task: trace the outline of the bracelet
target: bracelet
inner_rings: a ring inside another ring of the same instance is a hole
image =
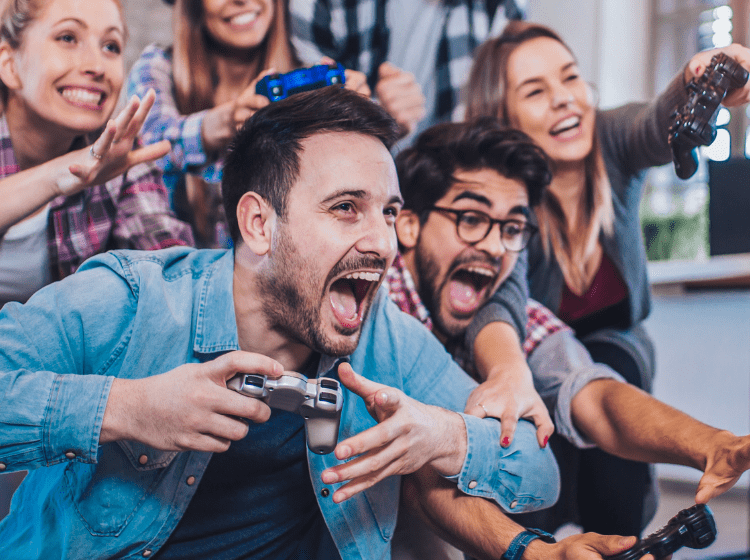
[[[529,528],[518,534],[511,542],[508,548],[501,558],[501,560],[521,560],[524,553],[529,543],[536,539],[540,539],[544,542],[552,544],[556,542],[554,536],[542,530],[533,528]]]

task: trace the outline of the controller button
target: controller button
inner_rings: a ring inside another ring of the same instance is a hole
[[[511,509],[515,509],[515,508],[518,504],[517,500],[513,500],[509,505],[509,506]]]
[[[327,498],[329,495],[330,494],[330,490],[327,488],[323,488],[321,491],[321,493],[322,497]]]
[[[148,461],[148,459],[147,455],[144,454],[139,457],[139,462],[141,465],[145,465]]]
[[[325,388],[326,389],[337,390],[339,386],[337,381],[329,379],[321,379],[320,382],[321,387]]]
[[[75,459],[76,457],[76,456],[75,452],[71,451],[67,451],[65,454],[66,458],[71,459]]]
[[[188,477],[186,481],[187,485],[192,486],[195,482],[195,477],[191,475],[191,476]]]
[[[151,556],[152,552],[150,549],[147,549],[143,551],[142,556],[146,558]]]
[[[335,405],[337,402],[337,396],[336,394],[326,393],[321,393],[320,396],[320,401],[331,403]]]
[[[6,470],[6,464],[2,463],[0,463],[0,472],[2,472]]]
[[[470,481],[468,485],[469,489],[474,489],[477,485],[477,481],[473,480],[471,481]]]

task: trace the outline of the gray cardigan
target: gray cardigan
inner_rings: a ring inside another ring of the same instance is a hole
[[[648,338],[639,324],[650,312],[650,289],[647,274],[647,261],[641,234],[639,210],[646,170],[650,167],[671,162],[671,153],[667,142],[670,117],[676,108],[687,101],[682,74],[679,74],[656,100],[649,104],[634,103],[610,110],[596,112],[596,126],[603,157],[612,189],[614,213],[614,231],[612,236],[601,235],[602,246],[621,274],[628,289],[630,306],[627,331],[593,332],[588,338],[601,338],[623,344],[641,362],[642,370],[653,370],[653,356]],[[545,255],[541,241],[537,235],[528,247],[528,275],[530,295],[555,312],[559,311],[564,279],[559,265],[553,255]],[[513,323],[522,338],[524,334],[523,327],[519,328],[516,318],[526,314],[521,310],[525,303],[515,281],[509,286],[503,285],[476,317],[467,333],[469,349],[473,347],[474,336],[489,322],[503,321]],[[644,389],[650,388],[651,373],[646,373]],[[514,278],[525,263],[519,258],[519,264],[513,272]]]

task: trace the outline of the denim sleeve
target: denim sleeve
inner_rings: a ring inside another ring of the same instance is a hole
[[[107,268],[99,268],[85,273],[78,273],[40,290],[24,305],[9,302],[0,313],[0,403],[0,462],[10,471],[49,466],[68,461],[96,463],[98,442],[105,408],[113,378],[106,375],[109,365],[126,346],[129,333],[127,325],[132,313],[133,293],[123,280]]]
[[[177,107],[174,91],[171,60],[163,50],[155,45],[147,47],[133,66],[127,80],[127,96],[137,95],[142,98],[149,89],[154,89],[156,94],[155,101],[142,127],[141,138],[147,144],[166,139],[172,143],[172,151],[156,163],[163,171],[171,173],[182,173],[187,172],[200,173],[210,162],[202,143],[201,129],[206,110],[183,116]]]
[[[468,494],[492,499],[508,512],[517,513],[548,507],[556,502],[559,492],[559,474],[556,462],[549,448],[540,449],[536,437],[535,427],[530,422],[520,421],[513,442],[507,449],[500,446],[500,423],[495,419],[481,419],[462,413],[469,395],[477,385],[447,354],[438,340],[424,329],[424,339],[414,367],[407,377],[407,393],[421,401],[461,413],[465,423],[467,438],[467,453],[461,470],[456,480],[459,489]]]
[[[623,378],[608,366],[594,362],[584,346],[568,328],[554,333],[543,340],[529,356],[528,362],[533,375],[535,388],[553,414],[556,431],[578,448],[591,448],[596,446],[576,429],[572,417],[571,403],[574,397],[589,383],[597,379],[612,379],[624,382]]]
[[[529,295],[527,278],[528,258],[527,251],[523,251],[519,255],[517,262],[510,276],[505,280],[497,291],[492,297],[479,311],[473,319],[466,333],[466,346],[470,353],[470,360],[473,361],[473,354],[474,342],[478,334],[487,324],[500,321],[508,323],[514,327],[521,342],[526,338],[525,328],[527,320],[526,305]]]

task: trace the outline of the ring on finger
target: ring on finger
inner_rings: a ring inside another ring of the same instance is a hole
[[[90,155],[97,159],[102,159],[103,155],[95,152],[94,149],[93,144],[90,148]]]
[[[476,407],[477,406],[478,406],[482,408],[484,412],[486,417],[489,417],[489,414],[485,407],[482,403],[477,403]]]

